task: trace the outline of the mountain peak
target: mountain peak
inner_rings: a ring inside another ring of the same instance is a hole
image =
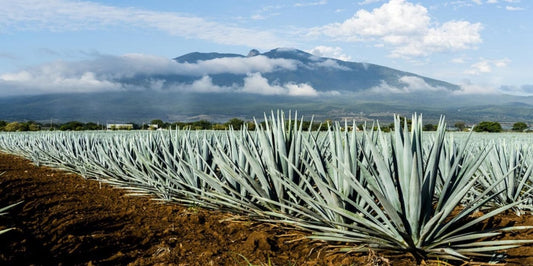
[[[222,53],[213,52],[209,53],[193,52],[174,58],[174,60],[180,63],[196,63],[199,61],[203,61],[215,59],[219,58],[236,57],[244,57],[240,54]]]
[[[260,53],[257,49],[254,49],[250,50],[247,56],[247,57],[251,57],[259,55]]]

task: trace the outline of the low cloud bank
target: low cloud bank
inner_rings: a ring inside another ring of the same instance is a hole
[[[289,82],[284,84],[271,83],[260,73],[270,73],[278,71],[293,71],[299,67],[314,68],[344,68],[332,60],[319,62],[304,66],[299,62],[295,60],[276,58],[269,58],[265,56],[223,58],[201,61],[194,63],[179,63],[173,60],[155,56],[139,54],[129,54],[122,56],[100,56],[91,60],[72,62],[58,61],[22,70],[17,72],[0,74],[0,96],[57,93],[74,93],[137,90],[149,89],[154,90],[173,90],[202,93],[213,92],[237,92],[267,95],[316,96],[320,94],[310,84]],[[213,83],[212,76],[225,73],[244,76],[241,85],[220,86]],[[177,77],[187,77],[184,81]]]
[[[449,91],[446,88],[438,86],[432,86],[428,84],[425,80],[419,77],[413,76],[403,76],[398,78],[398,82],[402,86],[397,86],[391,85],[384,81],[381,82],[381,84],[370,89],[371,92],[382,93],[399,93],[397,94],[403,93],[426,92]]]
[[[525,84],[527,85],[517,86],[502,86],[498,89],[503,93],[519,96],[533,96],[533,84]]]

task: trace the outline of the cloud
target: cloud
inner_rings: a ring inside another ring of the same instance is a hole
[[[499,94],[500,92],[492,85],[475,84],[470,82],[469,80],[466,80],[459,84],[460,90],[455,91],[452,93],[456,95],[475,94]]]
[[[308,84],[303,83],[299,84],[293,83],[287,83],[282,85],[270,84],[268,80],[261,75],[261,73],[250,73],[244,80],[244,85],[239,91],[246,93],[250,93],[266,95],[278,95],[301,96],[317,96],[318,92],[314,88]]]
[[[254,20],[264,20],[267,18],[263,15],[259,14],[254,14],[256,15],[252,15],[250,18]]]
[[[338,47],[321,46],[317,46],[307,51],[308,52],[316,56],[322,57],[326,57],[338,59],[344,61],[350,61],[351,57],[348,55],[344,54],[342,48]]]
[[[521,11],[525,9],[521,7],[510,6],[506,6],[505,10],[506,9],[508,11]]]
[[[179,84],[172,87],[172,90],[200,93],[226,93],[230,92],[239,93],[245,93],[265,95],[292,96],[317,96],[320,94],[311,85],[304,83],[299,83],[299,84],[291,82],[282,85],[276,84],[270,84],[270,82],[259,73],[249,73],[243,80],[243,85],[241,86],[234,84],[231,86],[221,86],[213,84],[211,77],[205,76],[198,80],[196,80],[190,84]],[[336,92],[327,92],[323,94],[333,94]]]
[[[465,59],[460,57],[458,58],[454,58],[450,61],[453,63],[457,64],[461,64],[465,63]]]
[[[472,49],[478,44],[482,42],[480,34],[483,26],[479,23],[471,23],[467,21],[450,21],[440,24],[432,21],[427,9],[419,4],[415,4],[402,0],[391,0],[381,6],[370,11],[362,9],[356,12],[354,16],[341,23],[334,23],[311,29],[308,35],[312,37],[328,36],[337,40],[350,42],[373,41],[384,44],[391,49],[391,57],[407,57],[426,56],[436,52],[441,52]]]
[[[218,58],[210,60],[202,61],[193,64],[189,63],[179,64],[183,69],[179,70],[192,74],[200,73],[205,74],[231,73],[234,74],[244,74],[252,72],[261,72],[265,73],[283,70],[295,70],[298,66],[298,62],[293,60],[278,58],[271,58],[261,55],[250,57],[234,57]]]
[[[199,76],[224,73],[239,74],[244,74],[252,72],[261,72],[266,73],[284,70],[295,70],[298,66],[298,62],[293,60],[278,58],[270,58],[261,55],[249,57],[219,58],[210,60],[200,61],[196,63],[179,63],[173,60],[162,57],[142,54],[128,54],[121,56],[99,55],[95,59],[71,62],[58,61],[31,68],[21,71],[30,73],[34,76],[79,76],[84,73],[91,72],[97,76],[107,79],[114,79],[129,78],[139,75],[166,75],[170,74]],[[13,75],[8,73],[0,76],[4,79]]]
[[[374,3],[382,1],[383,0],[364,0],[363,2],[359,2],[359,5],[365,5]]]
[[[77,73],[73,75],[68,74],[64,64],[57,64],[55,66],[44,68],[39,72],[27,71],[21,71],[16,73],[0,74],[0,93],[4,95],[37,94],[48,93],[75,92],[87,92],[114,91],[122,88],[121,84],[107,80],[98,78],[96,74],[88,71]],[[63,72],[57,72],[58,70]]]
[[[370,91],[380,93],[412,93],[412,92],[447,91],[447,89],[443,87],[436,86],[432,86],[426,83],[424,79],[414,76],[403,76],[398,79],[399,83],[404,85],[402,86],[393,86],[384,81],[382,81],[380,85],[369,89]]]
[[[312,68],[325,68],[342,70],[347,71],[352,70],[349,67],[340,65],[339,64],[337,61],[331,59],[327,59],[327,60],[316,62],[311,63],[308,65]]]
[[[1,1],[0,8],[0,32],[48,30],[54,32],[108,29],[111,27],[144,28],[161,31],[171,35],[212,41],[219,44],[236,45],[244,45],[257,48],[268,49],[279,46],[289,45],[286,40],[279,38],[272,33],[267,31],[253,30],[215,22],[199,17],[169,12],[153,11],[135,8],[122,8],[93,2],[83,1],[55,0],[44,1],[36,0],[18,0],[16,1]]]
[[[311,6],[326,5],[328,1],[326,0],[319,0],[321,1],[309,2],[303,2],[295,3],[294,6],[297,7],[304,7]]]
[[[277,58],[273,59],[263,56],[226,58],[222,58],[191,63],[179,63],[173,60],[155,56],[140,54],[128,54],[121,56],[111,56],[101,55],[93,59],[73,62],[58,61],[10,73],[0,74],[0,95],[5,96],[10,95],[33,94],[62,93],[99,92],[129,90],[149,90],[167,91],[171,90],[188,92],[211,93],[238,92],[266,95],[315,96],[320,95],[310,84],[289,82],[284,84],[271,83],[260,74],[278,71],[295,70],[299,67],[322,67],[341,68],[333,59],[317,62],[307,66],[299,66],[297,61]],[[240,85],[234,84],[222,86],[213,83],[212,75],[217,75],[223,73],[229,73],[244,76]]]
[[[514,95],[519,96],[533,96],[533,84],[525,84],[527,85],[515,86],[511,86],[505,85],[507,86],[501,86],[499,89],[502,93]]]
[[[170,88],[170,90],[176,90],[188,92],[203,93],[217,93],[230,92],[233,90],[232,87],[220,86],[214,84],[210,76],[205,75],[201,78],[195,81],[190,84],[177,84]]]
[[[488,59],[482,59],[478,62],[472,64],[468,70],[464,71],[465,74],[474,75],[478,75],[486,73],[490,73],[492,72],[494,67],[501,68],[505,67],[511,62],[509,59],[505,58],[503,59],[490,60]]]

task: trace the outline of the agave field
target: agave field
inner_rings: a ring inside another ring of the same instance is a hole
[[[367,131],[359,132],[347,129],[356,127],[355,123],[334,123],[327,132],[303,131],[297,117],[278,112],[265,117],[266,124],[257,124],[255,132],[244,128],[224,132],[171,130],[167,131],[8,133],[0,133],[0,150],[28,158],[36,164],[60,168],[129,190],[133,194],[150,194],[161,200],[228,211],[246,215],[258,220],[288,224],[313,232],[311,237],[331,243],[344,243],[346,252],[410,253],[417,261],[435,258],[457,261],[475,259],[489,261],[498,259],[498,252],[533,242],[528,240],[500,240],[495,237],[507,231],[527,229],[531,227],[478,228],[479,223],[504,212],[530,216],[532,206],[533,134],[513,134],[447,133],[444,119],[440,120],[437,132],[422,132],[422,117],[414,114],[410,128],[396,116],[394,132]]]

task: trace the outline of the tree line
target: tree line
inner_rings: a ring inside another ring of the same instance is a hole
[[[217,123],[206,120],[202,120],[187,122],[166,122],[159,119],[152,120],[148,123],[140,124],[131,122],[126,124],[131,125],[130,130],[156,129],[177,129],[175,128],[193,130],[226,130],[230,128],[239,129],[243,126],[245,126],[250,130],[255,130],[256,124],[251,121],[245,121],[238,118],[233,118],[223,123]],[[108,130],[107,125],[91,122],[70,121],[65,123],[42,123],[34,121],[28,121],[22,122],[16,121],[12,122],[8,122],[0,120],[0,131],[7,131],[11,132],[20,131],[36,131],[47,130],[73,131],[96,130]],[[304,130],[308,130],[310,128],[313,130],[327,130],[326,123],[313,122],[307,121],[297,121],[299,127],[301,125]],[[265,126],[264,122],[260,123]]]
[[[230,128],[239,129],[244,125],[250,130],[255,130],[256,124],[252,121],[245,121],[238,118],[233,118],[223,123],[217,123],[206,120],[201,120],[189,122],[166,122],[159,119],[150,120],[150,123],[141,124],[133,123],[127,123],[132,125],[131,130],[154,129],[171,129],[206,130],[226,130]],[[20,121],[8,122],[0,120],[0,131],[30,131],[51,130],[72,131],[95,130],[107,130],[106,125],[92,122],[87,122],[71,121],[64,123],[43,123],[32,121],[18,122]],[[473,127],[472,131],[479,132],[502,132],[503,130],[500,123],[492,121],[482,121]],[[332,125],[332,120],[327,120],[323,122],[299,121],[293,121],[304,130],[310,129],[314,131],[319,130],[323,131],[327,130],[327,124]],[[525,131],[530,127],[524,122],[517,122],[513,124],[511,131],[520,132]],[[469,130],[465,122],[456,122],[454,126],[456,130],[461,131]],[[423,125],[423,131],[433,131],[437,130],[437,125],[429,123]],[[387,132],[394,130],[394,122],[387,125],[380,126],[380,130]],[[409,128],[412,120],[401,117],[401,123],[402,127],[406,121]],[[364,123],[357,124],[358,130],[362,130],[365,125]],[[377,130],[377,126],[373,124],[373,130]],[[369,130],[371,126],[366,124]],[[264,126],[264,122],[259,122]]]

